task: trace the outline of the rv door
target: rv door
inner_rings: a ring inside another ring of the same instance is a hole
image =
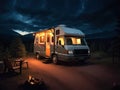
[[[46,57],[50,57],[50,34],[48,33],[46,33],[46,44],[45,42],[46,46]]]

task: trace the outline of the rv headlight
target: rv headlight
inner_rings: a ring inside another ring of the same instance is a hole
[[[68,51],[68,54],[73,54],[73,51],[69,50],[71,51]]]
[[[88,50],[88,54],[90,54],[90,50]]]

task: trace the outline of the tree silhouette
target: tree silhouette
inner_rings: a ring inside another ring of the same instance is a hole
[[[3,50],[4,52],[3,46],[4,45],[0,44],[0,60],[4,59],[3,58]]]
[[[113,59],[113,63],[114,63],[118,62],[116,63],[120,62],[119,60],[120,58],[120,17],[118,13],[117,22],[116,29],[115,30],[117,35],[116,36],[112,43],[113,44],[112,49]]]
[[[10,45],[10,53],[13,58],[20,58],[25,56],[26,54],[26,50],[25,46],[22,41],[18,36],[17,38],[13,39],[12,43]]]

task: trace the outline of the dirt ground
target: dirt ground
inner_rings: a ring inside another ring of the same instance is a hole
[[[69,65],[67,64],[55,65],[51,63],[43,63],[42,61],[34,59],[35,58],[26,58],[27,62],[28,60],[29,67],[27,70],[25,63],[23,66],[22,74],[12,73],[0,73],[0,90],[31,90],[27,87],[26,89],[25,83],[28,79],[29,74],[30,75],[40,80],[43,80],[45,84],[45,88],[39,89],[40,90],[45,90],[43,89],[52,90],[115,90],[116,89],[111,89],[117,84],[120,85],[120,68],[115,65],[110,64],[112,65],[93,64],[81,64]],[[119,90],[117,88],[116,90]],[[35,90],[35,87],[34,88]]]

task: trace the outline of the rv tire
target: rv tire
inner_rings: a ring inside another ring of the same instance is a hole
[[[53,55],[52,58],[52,60],[54,64],[58,64],[58,59],[57,55]]]
[[[36,57],[37,60],[38,58],[39,60],[40,56],[37,52]]]

